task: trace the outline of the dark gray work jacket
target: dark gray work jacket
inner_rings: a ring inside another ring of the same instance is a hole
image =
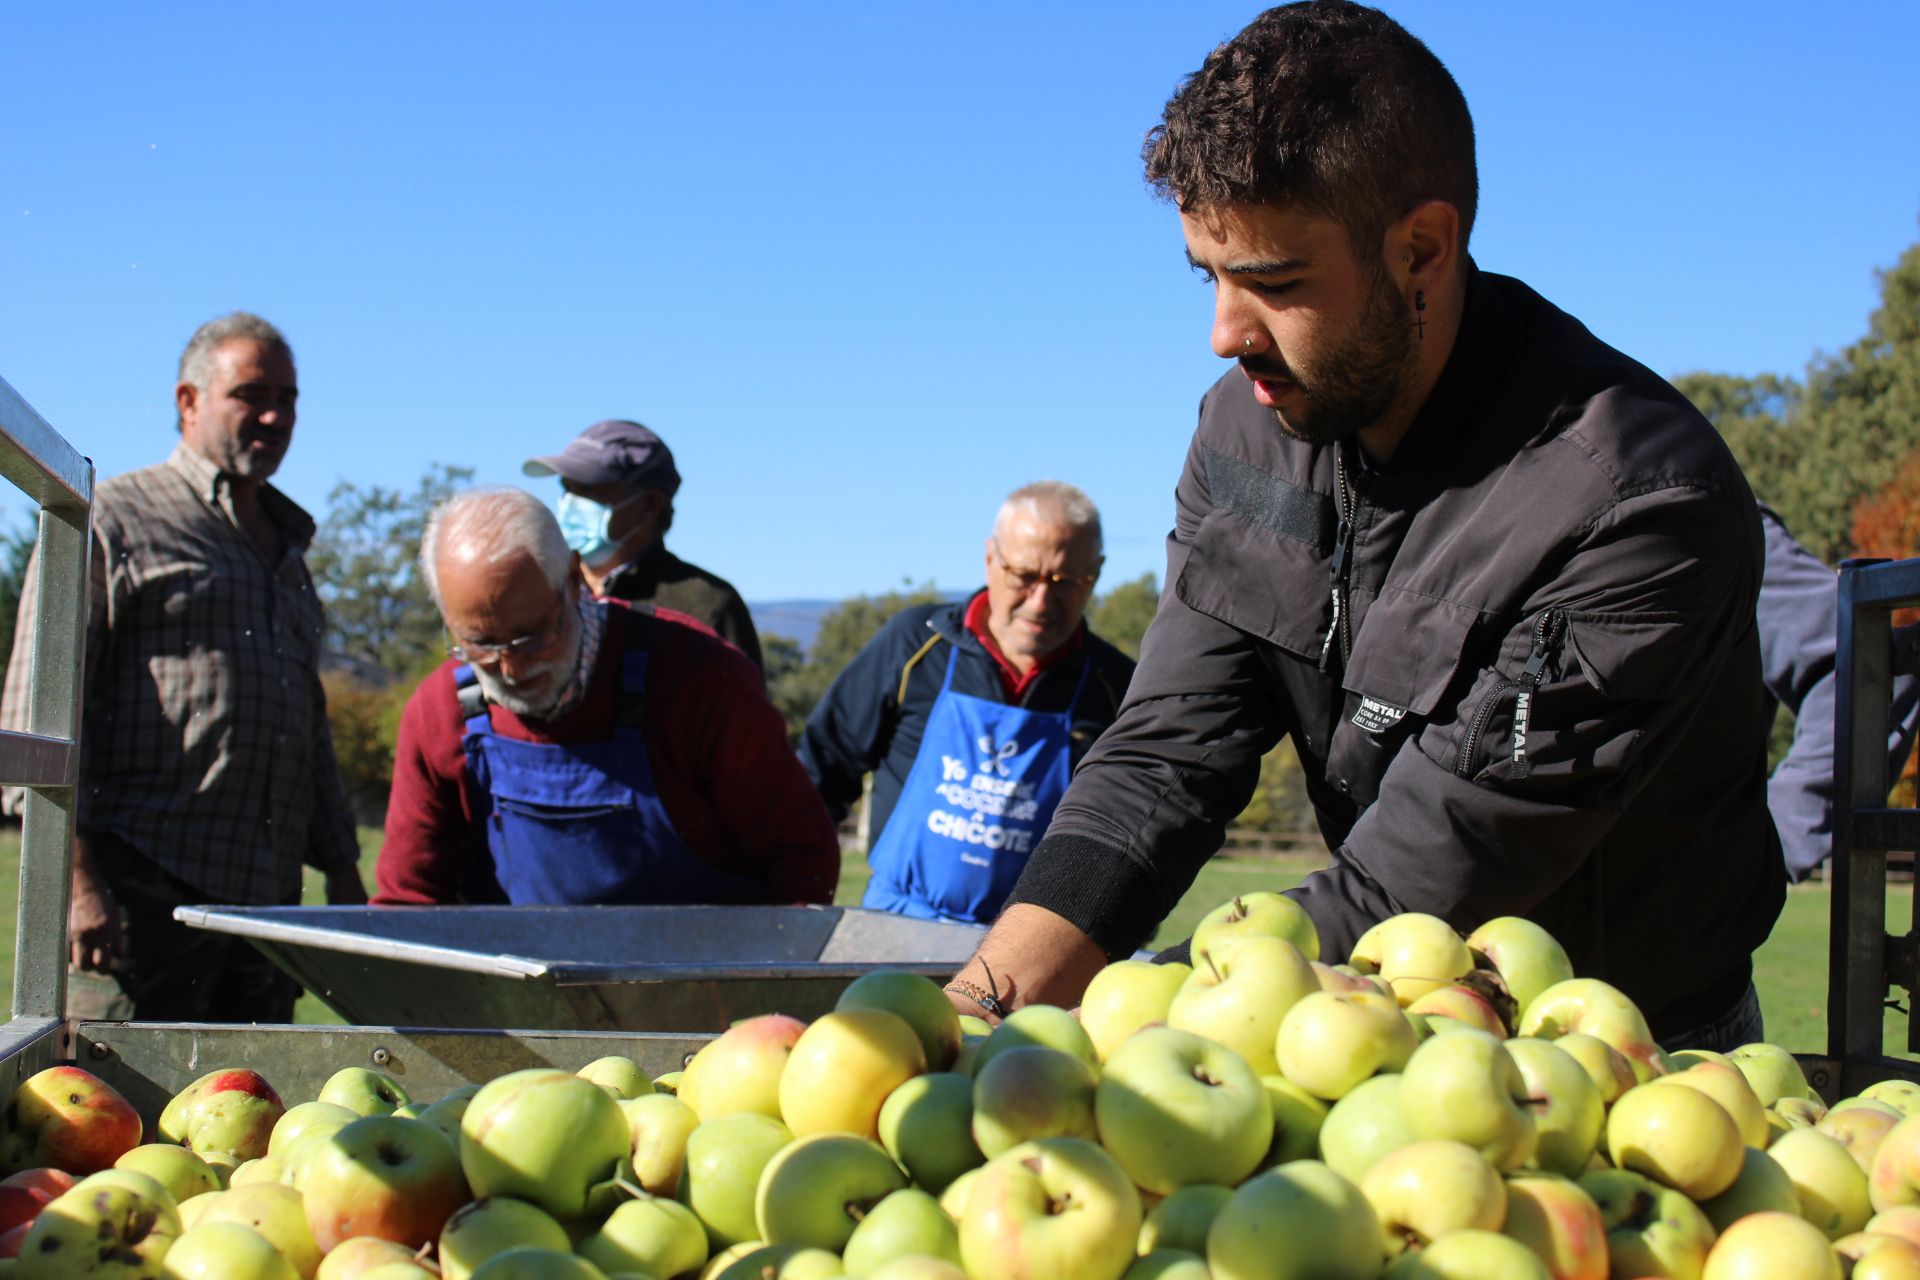
[[[1580,974],[1611,980],[1638,1001],[1659,1034],[1720,1014],[1746,989],[1752,950],[1765,940],[1785,898],[1781,851],[1766,805],[1767,704],[1754,625],[1762,542],[1753,495],[1717,433],[1672,387],[1513,279],[1476,272],[1461,334],[1441,379],[1388,467],[1371,467],[1352,446],[1311,446],[1284,435],[1236,368],[1207,392],[1177,494],[1165,592],[1120,717],[1086,757],[1013,896],[1068,918],[1117,956],[1142,943],[1190,885],[1254,790],[1261,757],[1285,735],[1293,739],[1332,860],[1293,892],[1317,922],[1325,955],[1341,960],[1367,925],[1397,911],[1429,911],[1464,929],[1504,913],[1531,916],[1564,942]]]

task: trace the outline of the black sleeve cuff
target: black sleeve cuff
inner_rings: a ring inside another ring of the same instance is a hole
[[[1088,935],[1114,959],[1131,956],[1162,921],[1167,908],[1123,850],[1075,834],[1043,837],[1027,864],[1008,902],[1034,905],[1052,911]]]

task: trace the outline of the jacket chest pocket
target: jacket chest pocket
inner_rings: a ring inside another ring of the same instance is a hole
[[[1387,586],[1367,610],[1356,634],[1343,680],[1339,717],[1332,727],[1327,768],[1329,783],[1363,807],[1374,802],[1387,767],[1417,729],[1458,696],[1453,690],[1459,679],[1472,633],[1482,617],[1477,609]]]

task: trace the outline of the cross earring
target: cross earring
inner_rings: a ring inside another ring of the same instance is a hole
[[[1416,318],[1414,322],[1419,338],[1424,341],[1424,329],[1426,322],[1423,314],[1426,307],[1423,290],[1416,290],[1415,300]]]

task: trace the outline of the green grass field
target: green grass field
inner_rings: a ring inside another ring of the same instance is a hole
[[[1756,958],[1757,983],[1770,1040],[1800,1052],[1824,1052],[1829,895],[1823,884],[1794,887],[1769,939]],[[1296,858],[1239,857],[1211,862],[1150,944],[1160,947],[1183,939],[1206,911],[1242,891],[1291,887],[1311,869]],[[19,837],[17,830],[0,831],[0,901],[12,903],[17,895]],[[1912,886],[1891,886],[1888,897],[1889,931],[1904,934],[1913,921]],[[865,863],[850,856],[843,866],[836,902],[857,904],[866,879]],[[0,962],[10,991],[16,913],[7,911],[0,926]],[[338,1023],[338,1017],[315,997],[303,998],[295,1016],[307,1023]],[[363,874],[369,882],[380,833],[366,828],[361,833]],[[1889,1051],[1901,1050],[1905,1017],[1890,1009],[1885,1022]],[[305,900],[322,902],[318,876],[308,873]]]

